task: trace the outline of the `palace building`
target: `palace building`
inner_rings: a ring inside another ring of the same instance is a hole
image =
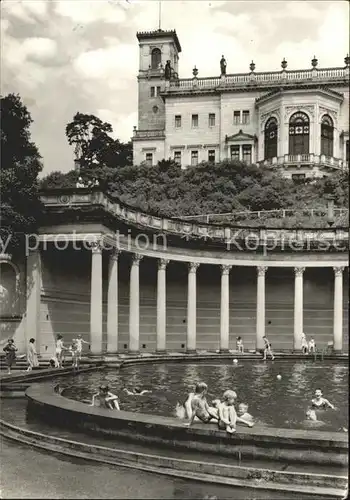
[[[285,58],[281,63],[281,70],[268,72],[258,72],[254,61],[249,66],[249,73],[228,73],[224,56],[218,63],[218,75],[210,77],[201,77],[199,68],[194,67],[192,78],[183,79],[179,77],[181,47],[176,31],[157,31],[137,33],[140,51],[138,82],[138,128],[134,127],[133,142],[134,164],[145,162],[151,166],[163,159],[172,159],[184,168],[202,162],[218,162],[227,159],[255,163],[263,167],[269,165],[282,167],[285,175],[294,178],[319,177],[348,167],[349,159],[349,71],[350,57],[346,56],[342,67],[320,68],[315,56],[310,62],[310,68],[301,70],[289,70]]]

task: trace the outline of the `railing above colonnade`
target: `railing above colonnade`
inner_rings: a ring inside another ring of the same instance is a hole
[[[114,197],[102,191],[98,186],[94,188],[65,188],[46,190],[41,191],[40,195],[50,224],[55,225],[54,214],[60,213],[62,218],[62,214],[70,212],[79,213],[79,222],[83,221],[85,216],[94,211],[102,211],[115,220],[136,229],[180,238],[186,241],[197,241],[221,243],[227,245],[231,242],[237,242],[242,241],[255,243],[257,247],[272,244],[277,248],[282,248],[289,243],[289,250],[297,251],[301,249],[325,251],[329,250],[346,252],[349,246],[349,227],[309,228],[270,228],[263,225],[259,227],[254,227],[225,224],[204,223],[195,221],[189,221],[178,218],[163,217],[150,213],[145,213],[135,208],[122,203]]]

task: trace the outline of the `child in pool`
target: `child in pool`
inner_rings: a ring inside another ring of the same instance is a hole
[[[207,402],[206,395],[208,387],[204,382],[200,382],[196,384],[195,390],[195,394],[191,401],[191,415],[190,422],[184,425],[191,426],[194,420],[196,416],[201,422],[206,423],[210,422],[213,419],[217,420],[218,418],[217,412],[210,408]]]
[[[226,390],[223,395],[223,402],[219,405],[218,410],[219,415],[218,426],[220,430],[225,430],[232,435],[236,430],[236,426],[237,416],[234,405],[237,396],[236,392],[231,390]]]
[[[315,392],[315,398],[312,399],[311,403],[312,408],[320,410],[321,409],[325,409],[329,408],[335,410],[335,409],[334,405],[330,403],[327,399],[323,397],[322,392],[319,388]]]
[[[115,410],[113,409],[120,410],[119,404],[118,400],[119,400],[118,396],[114,395],[113,393],[109,392],[109,387],[103,385],[99,387],[99,392],[93,395],[92,400],[91,406],[95,406]]]
[[[240,403],[238,407],[237,416],[237,422],[243,423],[244,424],[250,427],[253,427],[254,423],[254,419],[252,415],[248,413],[248,404],[244,403]]]
[[[127,395],[137,396],[141,396],[148,393],[151,393],[152,391],[144,389],[145,390],[143,390],[138,387],[136,387],[131,391],[126,388],[123,389],[124,393],[125,391]]]

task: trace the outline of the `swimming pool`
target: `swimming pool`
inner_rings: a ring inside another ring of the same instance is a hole
[[[88,373],[62,380],[61,386],[65,389],[63,396],[81,401],[91,399],[92,394],[98,390],[99,385],[108,383],[110,390],[120,397],[121,409],[129,411],[167,416],[174,416],[177,402],[183,402],[195,383],[203,380],[209,385],[208,401],[221,396],[226,389],[234,389],[238,395],[237,404],[244,402],[249,404],[249,412],[258,420],[261,425],[286,428],[305,428],[336,431],[348,425],[348,365],[337,362],[323,361],[277,361],[271,362],[240,360],[237,364],[215,361],[196,363],[172,363],[131,365],[123,368],[119,371],[110,369],[100,372]],[[325,423],[322,427],[310,422],[305,422],[305,413],[316,389],[321,389],[325,397],[337,407],[336,411],[328,410],[318,413],[318,418]],[[123,391],[125,387],[129,389],[136,387],[153,391],[143,396],[129,396]]]

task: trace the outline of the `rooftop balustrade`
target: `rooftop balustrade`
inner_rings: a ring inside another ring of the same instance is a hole
[[[80,208],[83,214],[87,213],[87,207],[101,211],[101,209],[115,220],[136,228],[162,234],[176,236],[187,241],[192,240],[214,241],[226,244],[243,240],[247,242],[251,241],[258,245],[263,244],[267,245],[272,244],[279,247],[283,246],[285,242],[297,242],[300,246],[306,245],[310,251],[321,242],[344,251],[348,247],[349,231],[348,227],[302,228],[298,227],[292,228],[270,228],[263,225],[256,227],[242,226],[230,224],[218,224],[184,220],[179,218],[169,218],[143,212],[137,209],[121,203],[110,195],[103,192],[98,188],[80,188],[78,189],[69,189],[49,190],[41,192],[41,199],[46,208],[46,213],[48,217],[58,211],[62,219],[62,212],[72,210],[76,213]]]
[[[166,89],[167,92],[174,92],[184,90],[189,90],[194,88],[201,89],[209,89],[246,86],[248,85],[267,86],[292,83],[326,83],[343,82],[348,85],[349,75],[349,67],[343,68],[333,68],[300,70],[292,71],[288,70],[268,72],[255,72],[235,74],[223,75],[220,77],[211,77],[199,78],[197,77],[170,81]]]

